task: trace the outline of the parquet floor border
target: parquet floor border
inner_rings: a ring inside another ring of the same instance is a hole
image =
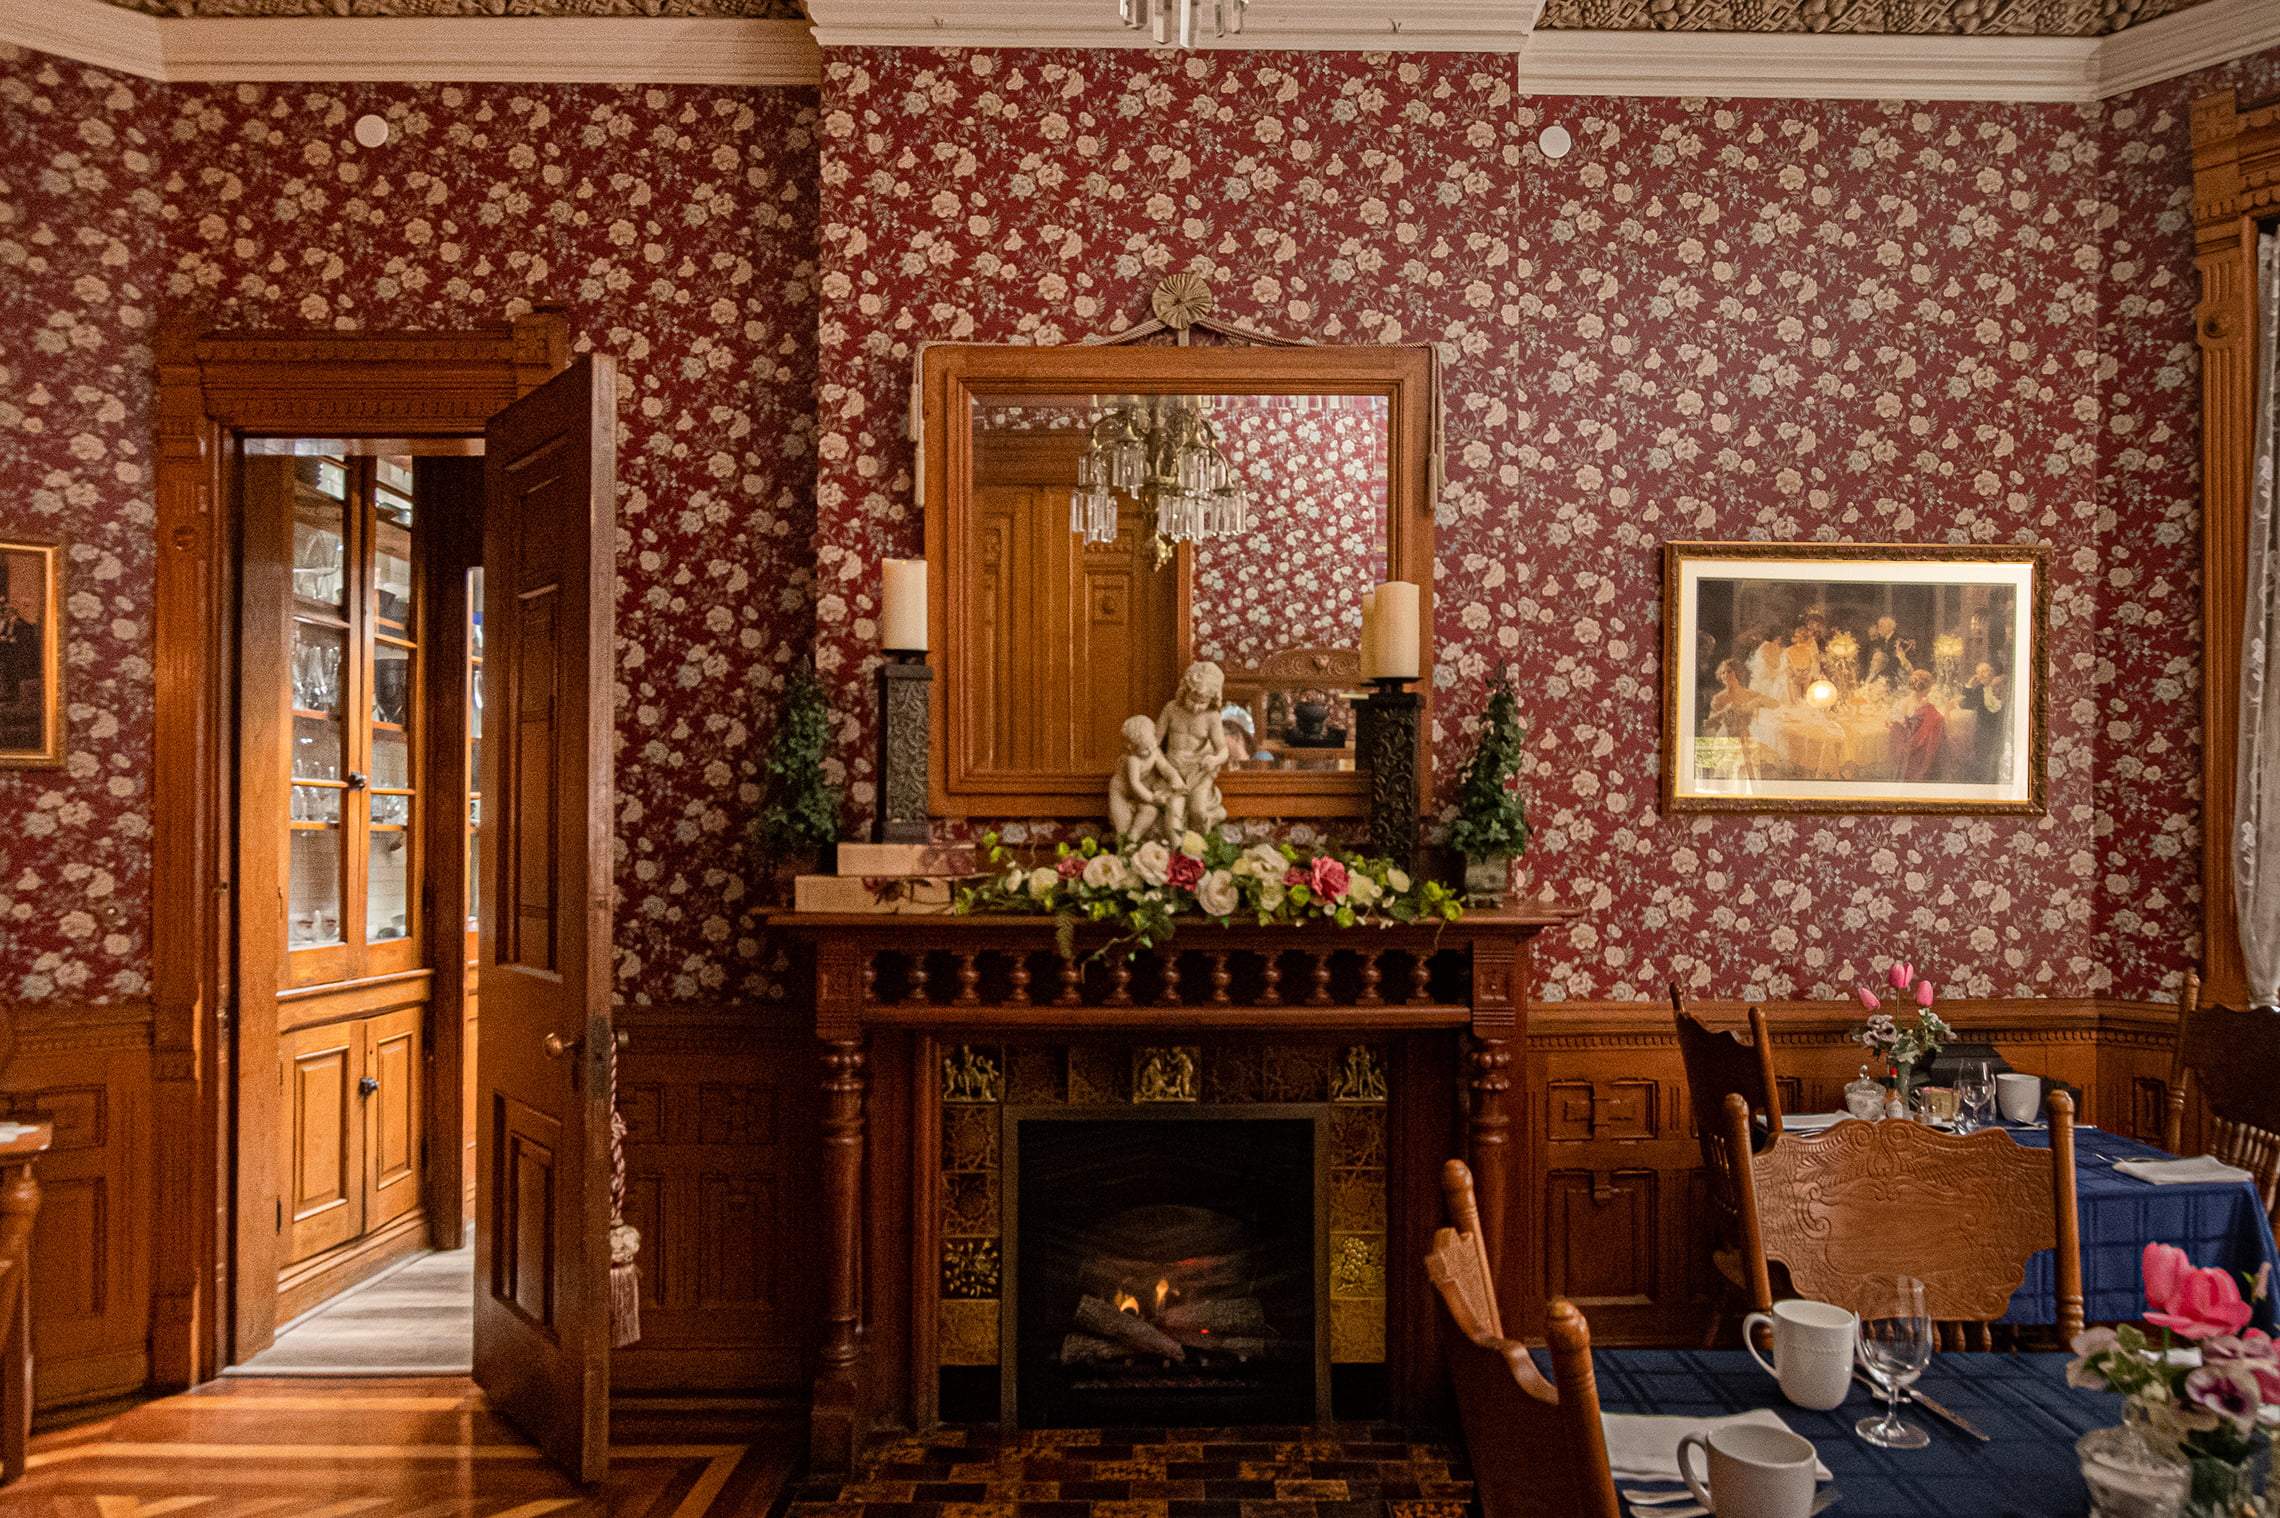
[[[583,1489],[563,1476],[489,1409],[480,1391],[464,1377],[295,1379],[234,1378],[139,1406],[112,1418],[35,1437],[23,1479],[0,1490],[3,1518],[508,1518],[767,1518],[805,1445],[803,1424],[777,1416],[737,1420],[739,1439],[678,1437],[673,1415],[618,1414],[610,1477],[597,1489]]]

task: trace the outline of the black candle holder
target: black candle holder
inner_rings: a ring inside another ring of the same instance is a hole
[[[923,652],[889,650],[878,670],[877,764],[878,802],[871,840],[878,843],[927,843],[930,836],[929,807],[930,689],[933,675]]]
[[[1358,706],[1357,763],[1369,772],[1369,854],[1389,859],[1414,876],[1420,837],[1419,775],[1419,727],[1423,700],[1406,679],[1382,677],[1372,680],[1373,692]]]

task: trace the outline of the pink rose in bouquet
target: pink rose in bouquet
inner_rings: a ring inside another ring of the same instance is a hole
[[[1202,878],[1204,871],[1203,862],[1183,853],[1173,855],[1166,869],[1167,884],[1192,890]]]
[[[2182,1251],[2161,1244],[2148,1244],[2142,1262],[2150,1308],[2144,1320],[2195,1341],[2237,1335],[2253,1314],[2229,1272],[2217,1267],[2193,1268]]]
[[[1325,900],[1337,900],[1346,895],[1349,887],[1348,871],[1340,861],[1323,854],[1312,861],[1310,883],[1316,895]]]

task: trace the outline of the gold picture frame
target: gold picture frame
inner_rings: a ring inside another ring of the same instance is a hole
[[[58,768],[64,761],[63,544],[0,537],[0,768]]]
[[[1665,812],[1906,813],[2041,815],[2047,810],[2046,664],[2049,550],[2043,546],[1665,542],[1664,548],[1662,805]]]

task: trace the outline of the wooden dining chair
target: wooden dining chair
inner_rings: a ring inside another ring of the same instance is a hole
[[[1621,1518],[1606,1449],[1586,1319],[1571,1302],[1556,1299],[1549,1304],[1547,1338],[1556,1380],[1547,1382],[1526,1345],[1504,1338],[1475,1200],[1471,1172],[1460,1160],[1445,1165],[1442,1181],[1453,1228],[1440,1228],[1425,1265],[1443,1303],[1442,1344],[1455,1389],[1482,1518]]]
[[[1755,1308],[1767,1312],[1773,1304],[1770,1264],[1785,1264],[1794,1294],[1878,1317],[1867,1283],[1875,1276],[1909,1275],[1920,1279],[1944,1349],[1991,1349],[1990,1325],[2005,1314],[2034,1253],[2056,1250],[2056,1321],[2062,1344],[2082,1330],[2084,1313],[2071,1098],[2061,1091],[2049,1097],[2049,1149],[2026,1148],[1998,1129],[1958,1137],[1907,1121],[1840,1122],[1821,1133],[1782,1135],[1738,1171],[1741,1222]],[[1751,1116],[1738,1094],[1728,1098],[1724,1126],[1737,1153],[1748,1141]]]
[[[1715,1347],[1723,1329],[1727,1307],[1746,1298],[1749,1284],[1743,1266],[1737,1187],[1725,1131],[1724,1108],[1729,1095],[1739,1095],[1748,1103],[1753,1119],[1749,1150],[1762,1150],[1780,1129],[1781,1117],[1777,1076],[1766,1018],[1761,1008],[1752,1005],[1747,1013],[1754,1043],[1745,1046],[1733,1033],[1714,1031],[1687,1009],[1678,985],[1669,986],[1677,1037],[1687,1083],[1706,1180],[1706,1201],[1713,1230],[1712,1263],[1725,1288],[1706,1328],[1705,1347]]]
[[[2270,1011],[2199,1005],[2200,977],[2189,971],[2179,1005],[2177,1044],[2168,1091],[2163,1148],[2175,1155],[2184,1153],[2184,1119],[2189,1095],[2198,1095],[2205,1110],[2201,1133],[2204,1152],[2252,1173],[2269,1216],[2280,1201],[2280,1017]]]

